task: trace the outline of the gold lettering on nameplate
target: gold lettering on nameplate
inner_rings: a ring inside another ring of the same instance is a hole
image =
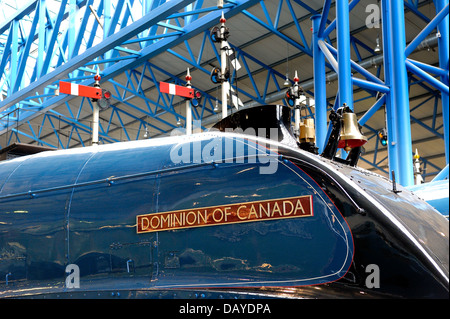
[[[313,199],[312,195],[296,197],[250,202],[199,208],[156,213],[151,213],[137,216],[137,233],[142,233],[188,228],[221,225],[248,222],[264,221],[288,218],[309,217],[313,217]]]

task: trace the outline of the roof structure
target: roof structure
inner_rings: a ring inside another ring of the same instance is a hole
[[[210,31],[224,14],[230,33],[228,41],[243,68],[231,72],[230,83],[246,107],[262,104],[284,104],[286,78],[293,84],[294,71],[298,72],[300,84],[307,93],[305,116],[316,118],[316,128],[322,140],[327,131],[327,113],[348,101],[357,115],[368,142],[358,165],[386,176],[394,169],[399,171],[400,182],[405,185],[411,184],[413,152],[417,149],[421,157],[424,178],[427,182],[448,165],[449,151],[448,130],[448,78],[449,74],[448,53],[448,0],[353,0],[349,2],[325,0],[124,0],[31,0],[25,5],[18,1],[0,0],[0,145],[3,149],[16,142],[58,148],[84,147],[91,144],[93,102],[87,98],[55,93],[61,80],[89,86],[94,84],[94,76],[99,69],[101,87],[113,93],[111,107],[100,112],[99,143],[109,143],[167,136],[177,127],[185,125],[186,113],[184,99],[159,91],[159,82],[167,82],[184,86],[186,70],[190,69],[192,87],[204,94],[200,106],[193,109],[193,116],[205,130],[221,118],[219,88],[211,82],[211,69],[220,66],[220,47],[210,39]],[[382,147],[377,133],[382,129],[387,129],[388,145]]]

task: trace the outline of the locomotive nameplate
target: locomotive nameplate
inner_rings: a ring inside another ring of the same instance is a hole
[[[288,218],[310,217],[313,216],[313,200],[312,195],[250,202],[208,207],[194,208],[189,209],[141,215],[137,215],[137,233],[141,233],[199,227],[220,225],[249,222],[265,221]]]

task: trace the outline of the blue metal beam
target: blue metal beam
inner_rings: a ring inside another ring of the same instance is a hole
[[[68,62],[60,66],[52,72],[43,76],[33,83],[6,98],[0,105],[0,112],[21,101],[23,96],[27,96],[40,89],[58,80],[62,80],[66,78],[67,74],[75,70],[95,58],[121,44],[128,39],[136,35],[181,9],[195,0],[173,0],[160,6],[153,10],[146,16],[126,27],[120,30],[97,45],[76,56],[72,57]]]
[[[176,36],[170,36],[162,39],[142,49],[139,57],[125,61],[121,61],[104,70],[102,80],[107,80],[117,75],[122,73],[126,70],[135,68],[141,65],[147,60],[192,37],[215,25],[219,20],[221,15],[221,11],[213,11],[184,27],[184,33],[179,34]],[[223,10],[226,17],[232,16],[257,2],[256,0],[238,0],[234,6]],[[174,1],[170,1],[171,4]]]
[[[440,38],[438,39],[439,53],[439,58],[440,68],[446,70],[447,75],[441,75],[441,82],[448,87],[449,85],[449,36],[449,16],[448,12],[449,2],[448,0],[435,0],[436,12],[442,12],[444,9],[444,7],[447,8],[447,14],[445,18],[439,23],[438,28],[440,34]],[[450,127],[449,114],[449,95],[447,90],[447,95],[442,91],[441,97],[443,120],[446,162],[448,167],[450,156],[450,151],[449,146],[450,140],[449,131]]]
[[[27,4],[16,11],[13,16],[10,17],[9,20],[5,21],[0,24],[0,34],[4,33],[5,31],[9,29],[13,21],[18,21],[35,10],[36,6],[36,4],[38,0],[32,0],[27,3]]]
[[[380,107],[382,107],[386,102],[386,95],[382,95],[376,102],[373,106],[369,108],[369,110],[360,118],[358,122],[360,125],[364,125],[370,117],[378,111]]]
[[[10,130],[16,134],[16,136],[19,134],[24,136],[39,143],[41,145],[45,145],[53,148],[57,148],[57,146],[55,145],[53,145],[38,138],[36,138],[36,137],[23,132],[15,128],[13,128]]]
[[[72,71],[67,69],[60,73],[61,68],[56,68],[54,75],[68,77],[77,82],[85,80],[82,84],[89,85],[93,83],[90,73],[95,73],[95,68],[90,69],[91,65],[101,64],[103,69],[103,81],[108,81],[114,85],[115,99],[123,103],[124,107],[118,105],[111,115],[108,127],[104,132],[106,138],[112,132],[109,128],[112,120],[121,121],[125,127],[128,123],[124,120],[131,118],[139,124],[140,129],[153,125],[144,120],[146,115],[162,124],[161,129],[156,125],[152,126],[159,132],[164,132],[162,128],[169,123],[158,119],[160,115],[170,113],[177,119],[183,117],[176,113],[173,103],[178,100],[164,96],[150,97],[142,92],[142,81],[149,80],[157,84],[157,78],[149,75],[154,67],[146,62],[165,50],[207,74],[206,66],[202,62],[202,56],[209,39],[207,29],[217,24],[220,13],[215,7],[203,7],[203,1],[197,1],[194,6],[189,4],[158,21],[143,31],[136,34],[134,38],[129,37],[116,45],[107,42],[112,40],[114,27],[121,18],[120,27],[122,31],[129,27],[128,17],[133,20],[133,13],[131,9],[133,0],[123,2],[120,10],[113,11],[112,1],[100,1],[96,12],[105,18],[109,9],[111,18],[106,17],[106,21],[116,21],[105,24],[105,39],[100,45],[110,45],[104,48],[103,54],[93,56],[73,67]],[[318,59],[323,58],[323,52],[314,43],[318,40],[325,40],[336,26],[336,20],[329,22],[326,12],[333,6],[332,1],[324,0],[324,9],[315,10],[301,0],[277,0],[276,12],[268,12],[267,1],[225,1],[224,10],[227,18],[244,9],[243,14],[252,19],[256,17],[245,10],[256,3],[262,11],[267,21],[256,21],[265,28],[287,42],[310,55],[314,55]],[[27,93],[25,98],[18,99],[17,112],[20,119],[15,119],[14,123],[18,125],[37,116],[38,112],[44,112],[73,98],[65,96],[51,97],[50,92],[43,91],[48,85],[41,80],[54,66],[54,61],[58,60],[56,66],[73,63],[75,58],[65,61],[69,45],[74,55],[80,50],[82,55],[88,51],[82,52],[79,44],[86,41],[86,47],[92,47],[95,40],[95,30],[100,25],[94,22],[90,36],[81,37],[82,32],[74,33],[70,37],[68,32],[59,30],[58,24],[69,17],[69,13],[61,9],[56,17],[50,17],[47,11],[47,26],[44,33],[40,21],[38,35],[34,35],[34,39],[41,39],[43,33],[48,40],[42,42],[49,50],[48,54],[43,56],[46,60],[38,60],[31,79],[32,85],[40,84],[28,92],[22,89],[17,92]],[[399,176],[399,167],[406,161],[398,148],[398,131],[400,124],[395,120],[397,116],[397,101],[392,84],[394,76],[398,66],[390,68],[386,63],[391,63],[394,53],[386,39],[392,35],[393,26],[388,26],[394,18],[390,6],[383,15],[383,29],[391,30],[383,36],[385,55],[385,74],[386,82],[381,81],[379,77],[360,67],[354,62],[349,60],[350,68],[363,75],[367,80],[352,78],[350,88],[352,84],[357,85],[370,91],[372,97],[375,94],[371,91],[377,91],[385,93],[359,121],[364,124],[386,101],[386,109],[390,142],[389,151],[390,170],[394,169]],[[264,102],[268,93],[268,87],[275,87],[280,92],[280,77],[283,81],[285,77],[269,66],[260,64],[258,58],[237,49],[236,54],[248,72],[244,75],[240,74],[241,79],[249,77],[253,90],[239,88],[238,91],[253,101]],[[326,77],[324,64],[317,62],[315,57],[314,66],[314,80],[317,84],[314,91],[316,103],[316,123],[326,123],[323,125],[317,124],[317,139],[319,147],[321,135],[326,135],[327,109],[325,86]],[[424,78],[448,94],[448,61],[448,44],[447,46],[447,59],[439,59],[444,62],[439,68],[408,59],[404,60],[404,66],[412,64],[408,69],[418,71],[414,67],[434,75],[441,77],[439,81],[430,75]],[[318,16],[321,23],[314,29],[311,47],[307,42],[300,26],[301,21],[308,17],[297,17],[292,4],[297,4],[308,11],[308,15],[322,11],[322,15]],[[8,32],[9,45],[5,47],[3,56],[0,47],[0,66],[4,66],[10,62],[10,48],[15,34],[15,44],[20,52],[24,50],[28,33],[23,40],[20,33],[22,28],[18,27],[17,32]],[[373,49],[349,34],[344,35],[346,44],[344,48],[349,50],[353,47],[359,60],[364,57],[365,51],[374,55]],[[297,29],[299,40],[296,41],[282,33],[284,25],[280,27],[281,16],[287,12],[286,5],[292,17],[292,25]],[[442,14],[442,18],[435,18],[432,27],[435,23],[444,40],[442,48],[448,40],[448,35],[441,31],[441,26],[449,17],[443,17],[442,9],[448,10],[448,0],[440,0],[443,4],[440,8],[435,0],[437,15]],[[202,119],[205,115],[214,114],[213,108],[214,98],[206,94],[201,112],[195,113],[197,118]],[[196,50],[190,47],[189,39],[203,31],[204,33],[199,55],[195,56]],[[66,123],[74,135],[84,132],[78,124],[81,120],[78,115],[71,115],[72,120]],[[150,16],[164,1],[141,1],[144,10]],[[265,79],[258,83],[253,77],[254,68],[250,67],[249,61],[256,62],[260,67],[257,72],[264,72]],[[446,145],[446,151],[448,155],[448,109],[443,106],[444,128],[444,136],[447,136]],[[404,6],[420,16],[418,1],[410,0],[405,0]],[[423,81],[419,81],[414,77],[410,77],[410,81],[406,86],[420,85],[428,90],[433,92],[433,88]],[[121,86],[113,80],[114,76],[125,73],[129,81],[125,86]],[[142,50],[136,51],[126,50],[118,45],[125,45],[129,43],[138,43]],[[436,112],[434,112],[433,125],[426,127],[435,134],[440,134],[442,128],[436,128]],[[90,14],[87,9],[77,30],[82,30],[87,27],[87,18]],[[22,17],[33,12],[39,4],[37,0],[25,10],[27,14],[20,13]],[[185,41],[187,54],[180,54],[174,47]],[[14,23],[12,20],[0,25],[5,31],[12,30]],[[143,115],[136,116],[126,112],[127,107],[133,108]],[[342,56],[331,45],[327,44],[329,49],[339,60]],[[360,1],[352,0],[348,5],[347,11],[351,11]],[[81,7],[94,3],[93,0],[76,2]],[[141,100],[143,104],[131,102],[129,93]],[[339,107],[343,99],[338,93],[336,100]],[[168,77],[176,81],[177,76],[162,72]],[[128,135],[128,139],[134,138],[133,133],[124,131],[124,135]],[[9,71],[7,75],[21,73],[17,69]],[[345,5],[336,0],[336,10]],[[51,119],[47,118],[45,125],[52,127]],[[167,26],[164,33],[159,32],[162,26]],[[20,133],[14,132],[14,137],[25,136]],[[39,9],[39,21],[44,18]],[[411,117],[412,121],[423,123],[418,119]],[[68,40],[75,34],[75,42]],[[12,95],[8,95],[7,102],[11,102]],[[375,157],[374,161],[369,161],[379,167]],[[40,134],[35,134],[35,140],[40,138]],[[322,36],[316,36],[319,28]],[[236,79],[236,74],[232,74],[232,81]],[[3,87],[11,87],[9,81]],[[62,36],[57,38],[58,32],[62,32]],[[70,0],[63,0],[64,6]],[[16,87],[22,87],[18,80]],[[7,104],[0,103],[0,109]],[[144,66],[142,71],[137,71],[138,68]],[[39,51],[43,47],[39,41]],[[22,65],[16,60],[14,65]],[[443,103],[446,95],[444,92],[442,101]],[[80,141],[76,141],[84,145],[80,136]],[[0,125],[5,121],[0,118]],[[83,107],[81,103],[78,114]],[[386,8],[386,0],[382,4]],[[170,123],[169,127],[173,127],[174,123]],[[352,101],[356,106],[358,101]],[[281,8],[285,9],[282,15]],[[423,37],[424,32],[418,36]],[[403,84],[403,80],[397,82]],[[166,5],[170,7],[169,1]]]
[[[279,31],[279,30],[275,28],[269,17],[267,17],[268,21],[269,22],[266,22],[260,19],[253,14],[246,10],[243,10],[242,13],[272,33],[276,35],[299,50],[305,53],[310,56],[312,56],[312,52],[309,45],[305,41],[303,36],[303,41],[304,41],[303,45],[295,41]],[[260,1],[261,5],[263,6],[264,2]],[[297,17],[293,17],[294,20],[297,20]],[[293,10],[290,14],[294,14]],[[300,33],[300,37],[304,34]],[[299,28],[296,29],[299,30]]]
[[[328,26],[324,31],[322,35],[322,38],[327,38],[332,31],[336,29],[336,19],[334,19]],[[349,4],[348,6],[350,11],[358,4],[360,0],[352,0]]]
[[[313,32],[312,44],[313,56],[314,91],[315,107],[316,144],[320,153],[322,152],[326,142],[327,134],[327,114],[326,91],[325,59],[323,53],[320,49],[318,43],[320,39],[318,32],[320,27],[321,19],[321,15],[316,15],[312,16]]]
[[[417,16],[427,23],[431,22],[430,21],[430,19],[418,10],[418,2],[414,3],[414,4],[407,0],[404,0],[404,4],[406,8],[407,8]]]
[[[114,75],[138,66],[149,59],[152,56],[190,38],[194,35],[204,30],[209,26],[205,26],[205,22],[211,26],[217,23],[220,17],[221,12],[217,11],[213,11],[187,26],[185,32],[178,32],[178,37],[170,35],[166,38],[161,40],[164,43],[156,42],[152,43],[150,49],[144,48],[143,53],[139,56],[130,58],[128,56],[128,61],[122,60],[111,67],[105,69],[102,73],[103,81],[113,78]],[[241,10],[247,8],[257,1],[246,1],[242,0],[232,5],[227,3],[225,10],[226,15],[235,14]],[[55,105],[69,101],[73,97],[63,96],[59,96],[49,99],[41,104],[41,110],[51,109]],[[82,85],[90,85],[94,81],[82,81]],[[178,119],[179,114],[173,113]],[[169,123],[172,127],[174,125]]]
[[[332,0],[325,0],[324,3],[321,16],[320,22],[317,28],[317,34],[318,38],[324,38],[324,34],[325,28],[327,21],[329,12],[331,5]]]
[[[443,83],[435,78],[424,71],[419,67],[410,62],[410,61],[407,60],[405,61],[407,69],[438,89],[444,94],[442,95],[449,95],[449,86]]]
[[[408,56],[414,51],[417,47],[430,33],[433,30],[440,24],[442,20],[448,17],[449,11],[449,5],[447,1],[447,5],[443,8],[440,11],[430,23],[414,38],[405,49],[405,55]]]
[[[432,182],[434,181],[438,181],[446,179],[449,179],[449,164],[448,164],[433,178]]]
[[[349,9],[348,1],[336,1],[336,15],[338,55],[339,72],[338,73],[338,81],[340,105],[345,104],[353,110],[353,91],[350,58],[350,42]]]
[[[27,60],[34,37],[38,23],[40,14],[42,13],[40,9],[41,5],[41,2],[38,2],[35,15],[33,19],[31,27],[26,40],[25,45],[21,53],[20,59],[19,63],[17,67],[17,74],[15,78],[15,83],[12,87],[12,93],[17,92],[18,88],[22,84],[22,80],[24,73]],[[14,50],[12,54],[16,54]]]
[[[390,41],[389,62],[392,63],[393,71],[390,75],[391,79],[391,92],[387,95],[393,95],[393,101],[395,104],[395,127],[397,134],[395,141],[398,145],[397,149],[398,171],[395,172],[399,183],[404,186],[414,185],[412,149],[409,100],[408,83],[405,48],[406,44],[405,35],[405,30],[404,7],[403,2],[394,0],[385,0],[390,13],[391,28]],[[390,107],[394,106],[391,103]]]

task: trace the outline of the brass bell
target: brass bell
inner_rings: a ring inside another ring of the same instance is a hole
[[[300,122],[300,134],[299,139],[301,143],[307,142],[311,143],[315,143],[315,132],[314,119],[304,119],[306,120]]]
[[[351,112],[344,112],[342,115],[342,125],[340,135],[340,139],[338,144],[338,148],[342,148],[348,152],[353,148],[358,147],[363,145],[367,142],[367,138],[361,133],[357,122],[357,118],[355,113]]]

